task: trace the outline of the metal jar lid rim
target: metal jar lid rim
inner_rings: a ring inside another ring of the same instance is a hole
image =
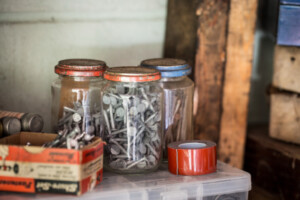
[[[103,76],[103,74],[107,67],[105,62],[100,60],[88,59],[66,59],[58,62],[58,63],[55,67],[55,73],[62,75],[71,76],[83,76],[90,77]]]
[[[161,69],[160,73],[161,71],[161,77],[164,78],[172,78],[186,76],[191,74],[191,67],[186,67],[186,68],[179,70],[168,70],[162,71]]]
[[[145,67],[154,68],[161,71],[176,70],[180,70],[189,67],[188,63],[185,60],[173,58],[155,58],[151,59],[144,60],[141,62],[141,66]]]
[[[147,82],[160,80],[161,76],[160,72],[159,71],[155,69],[142,67],[138,66],[124,66],[122,67],[113,67],[106,70],[104,74],[104,79],[112,81],[123,82]]]

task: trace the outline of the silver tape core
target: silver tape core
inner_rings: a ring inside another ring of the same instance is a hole
[[[181,145],[180,143],[178,147],[184,149],[195,149],[202,148],[208,146],[204,143],[182,143]]]

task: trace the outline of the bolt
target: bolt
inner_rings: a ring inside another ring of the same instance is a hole
[[[141,159],[127,166],[126,169],[129,169],[133,167],[141,162],[148,160],[144,157],[144,158]]]
[[[142,113],[144,113],[146,109],[146,105],[142,103],[141,103],[137,105],[137,112]]]
[[[154,111],[154,109],[146,94],[144,90],[144,88],[140,88],[140,90],[142,94],[142,95],[144,98],[149,104],[149,108],[153,111]]]
[[[111,96],[110,99],[110,105],[115,106],[117,105],[117,99],[115,97]]]
[[[147,150],[145,145],[142,143],[140,143],[139,146],[139,152],[144,155],[145,155]]]
[[[123,117],[125,114],[124,108],[120,107],[116,109],[116,115],[119,117]]]
[[[156,158],[160,157],[159,156],[157,153],[149,143],[147,143],[145,144]]]
[[[117,93],[122,94],[126,93],[125,92],[125,90],[123,86],[124,85],[119,84],[117,85],[116,86]]]
[[[77,101],[72,104],[74,104],[74,108],[77,109],[83,106],[82,105],[79,101]]]
[[[84,140],[87,141],[91,141],[94,137],[94,135],[86,134],[84,136]]]
[[[111,134],[111,131],[109,122],[108,117],[106,112],[104,110],[103,115],[105,120],[108,133]]]
[[[155,164],[156,160],[156,159],[153,155],[149,155],[148,157],[147,155],[147,159],[149,163],[154,164]]]
[[[120,169],[124,169],[126,166],[126,162],[124,160],[118,159],[116,160],[111,162],[110,165],[111,168]]]
[[[111,155],[111,158],[114,159],[126,159],[131,158],[127,156],[129,155],[119,154],[121,155]]]
[[[111,100],[111,97],[114,97],[116,99],[120,99],[118,100],[123,99],[121,97],[115,94],[111,93],[108,95],[112,96],[110,97]],[[114,100],[113,99],[113,101],[114,101]]]
[[[156,134],[154,131],[149,131],[151,132],[147,131],[146,135],[150,138],[154,137]]]
[[[110,150],[110,151],[112,155],[116,155],[120,154],[120,148],[116,145],[111,145]]]
[[[101,118],[101,112],[98,112],[92,115],[92,117],[96,119],[97,119]]]
[[[145,160],[146,161],[141,161],[141,162],[137,164],[137,167],[140,169],[145,169],[147,165],[147,161]]]
[[[86,132],[84,132],[80,134],[75,137],[76,140],[78,141],[82,139],[86,134]]]
[[[67,112],[76,113],[76,110],[73,109],[65,106],[63,108],[64,112]]]
[[[95,127],[93,126],[87,126],[85,131],[86,131],[87,134],[92,135],[94,133],[95,129]]]
[[[72,123],[72,113],[69,113],[67,114],[62,118],[58,121],[58,126],[60,126],[69,122],[70,120]]]
[[[80,114],[76,113],[74,113],[72,117],[74,122],[77,123],[79,123],[81,119],[81,118]]]
[[[118,131],[111,132],[111,135],[114,135],[122,133],[127,131],[127,128],[123,128],[125,129],[116,130]]]
[[[156,113],[153,114],[149,117],[146,119],[145,123],[147,123],[151,120],[156,116]]]
[[[128,153],[118,142],[113,139],[110,139],[110,143],[111,142],[118,146],[120,149],[124,154],[128,154]],[[130,156],[129,155],[129,157],[130,157]]]
[[[114,138],[115,141],[120,142],[127,142],[129,140],[126,138]]]
[[[133,116],[137,115],[138,112],[136,107],[131,107],[129,111],[129,114]]]
[[[110,113],[109,111],[110,114],[110,118],[112,130],[115,130],[115,126],[114,122],[113,115],[112,105],[110,103],[109,108]]]
[[[104,104],[108,104],[106,105],[110,104],[110,97],[106,94],[105,94],[102,99]]]
[[[137,132],[137,131],[136,127],[130,126],[132,127],[127,127],[127,135],[130,136],[135,136]]]
[[[138,122],[146,129],[146,131],[150,133],[151,132],[152,134],[152,131],[146,126],[144,122],[143,122],[138,118],[137,117]]]

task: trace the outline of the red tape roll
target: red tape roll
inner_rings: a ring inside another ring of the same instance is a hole
[[[216,170],[217,159],[216,156],[216,145],[214,142],[197,140],[189,140],[187,141],[176,142],[168,144],[168,161],[169,171],[174,174],[179,175],[201,175],[215,172]]]

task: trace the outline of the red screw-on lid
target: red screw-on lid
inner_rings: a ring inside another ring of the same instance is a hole
[[[88,77],[99,76],[103,76],[103,74],[106,69],[106,64],[105,62],[100,60],[86,59],[65,59],[67,60],[63,60],[59,61],[58,65],[55,66],[55,73],[62,75],[73,76],[83,76]]]
[[[159,71],[155,69],[150,68],[138,67],[130,66],[127,66],[123,67],[115,67],[107,69],[104,74],[104,78],[111,81],[126,82],[145,82],[156,81],[160,79],[161,75]]]

